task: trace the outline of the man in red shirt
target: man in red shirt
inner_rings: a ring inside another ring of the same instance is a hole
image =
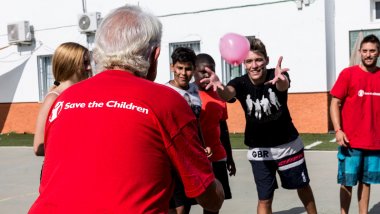
[[[339,163],[338,174],[338,181],[341,185],[340,192],[340,197],[341,213],[344,214],[349,212],[352,193],[352,187],[358,184],[358,191],[359,213],[368,213],[368,208],[370,192],[370,185],[380,183],[380,148],[380,69],[377,65],[377,60],[380,53],[380,43],[378,38],[374,35],[368,35],[363,40],[360,45],[361,64],[349,67],[343,70],[340,74],[331,92],[332,97],[330,109],[330,114],[336,135],[336,141],[339,146],[338,159]]]
[[[160,51],[162,27],[157,17],[149,14],[134,6],[125,6],[116,9],[104,19],[96,34],[94,54],[98,69],[101,73],[68,89],[58,97],[51,110],[46,124],[45,145],[45,158],[40,187],[40,194],[28,213],[92,213],[150,213],[155,214],[168,212],[169,200],[173,191],[173,174],[177,173],[181,177],[188,197],[196,198],[199,204],[209,211],[218,211],[223,203],[224,193],[220,182],[216,180],[198,137],[196,119],[185,101],[179,94],[165,86],[151,82],[155,79],[157,62]]]

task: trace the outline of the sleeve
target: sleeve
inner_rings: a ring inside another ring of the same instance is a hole
[[[193,120],[184,126],[180,131],[171,141],[172,141],[171,145],[167,149],[169,156],[176,170],[180,176],[183,183],[186,195],[190,198],[195,198],[202,194],[206,189],[215,179],[211,166],[211,164],[206,155],[199,139],[197,129],[196,120]]]
[[[342,100],[347,96],[348,91],[349,77],[349,73],[347,69],[344,69],[340,74],[338,78],[330,92],[331,95]]]

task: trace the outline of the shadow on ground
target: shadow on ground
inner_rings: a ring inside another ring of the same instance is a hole
[[[369,211],[369,214],[379,214],[380,212],[380,202],[379,202],[373,206]]]
[[[273,214],[300,214],[305,212],[305,208],[303,207],[297,207],[293,208],[290,208],[292,209],[277,212],[273,212]]]
[[[305,213],[305,208],[303,207],[296,207],[288,210],[281,211],[275,212],[272,213],[274,214],[298,214]],[[368,214],[379,214],[380,212],[380,202],[379,202],[373,206],[369,211]]]

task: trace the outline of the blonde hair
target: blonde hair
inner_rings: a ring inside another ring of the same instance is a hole
[[[65,81],[72,77],[76,72],[85,70],[84,59],[85,54],[88,54],[88,49],[81,45],[77,43],[72,42],[68,42],[62,44],[55,50],[52,61],[52,67],[53,75],[56,81],[60,82]]]

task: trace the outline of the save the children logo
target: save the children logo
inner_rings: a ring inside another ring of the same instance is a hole
[[[358,96],[361,97],[364,95],[364,90],[359,90],[358,92]]]
[[[87,103],[83,102],[68,102],[64,103],[64,101],[57,102],[51,112],[49,118],[49,122],[50,122],[54,121],[62,110],[86,109],[96,109],[107,108],[122,109],[129,110],[148,115],[149,113],[149,109],[136,104],[132,102],[110,100],[110,101],[105,102],[91,101]]]
[[[62,109],[63,105],[63,101],[60,101],[59,103],[58,101],[51,112],[49,119],[49,122],[51,122],[55,120]]]
[[[380,93],[378,92],[367,92],[361,89],[358,91],[358,95],[359,97],[368,96],[380,96]]]

